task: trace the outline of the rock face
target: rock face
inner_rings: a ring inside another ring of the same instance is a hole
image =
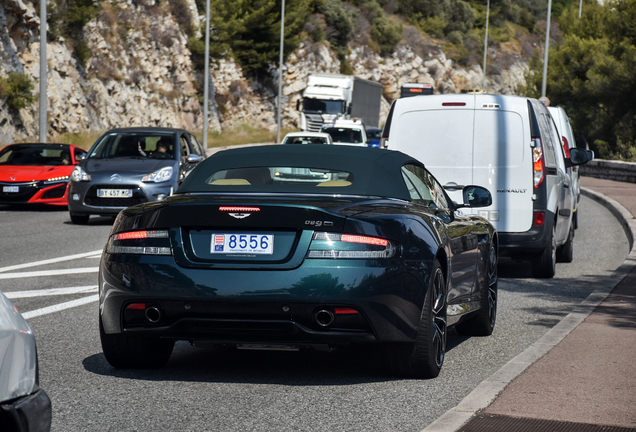
[[[197,88],[203,88],[203,78],[194,71],[186,37],[172,14],[162,8],[166,5],[154,0],[130,1],[101,4],[100,15],[85,27],[85,37],[92,56],[85,65],[80,65],[63,39],[47,42],[47,85],[49,141],[63,133],[101,132],[113,127],[142,126],[180,127],[200,132],[203,124],[203,107],[197,96]],[[400,85],[407,82],[433,83],[437,93],[451,93],[482,86],[483,73],[480,67],[458,68],[439,48],[428,51],[428,55],[418,55],[408,44],[403,44],[389,57],[382,57],[366,47],[351,47],[347,60],[356,75],[385,84],[381,119],[386,117],[392,99],[398,98]],[[278,68],[272,68],[273,81],[268,86],[245,79],[239,65],[230,58],[211,63],[209,127],[214,130],[232,128],[243,124],[277,130],[276,112]],[[39,90],[39,17],[31,0],[0,0],[0,78],[16,71],[31,77],[36,94]],[[340,63],[335,54],[324,44],[304,42],[290,55],[283,69],[283,102],[281,114],[283,128],[297,128],[300,117],[295,104],[306,86],[308,75],[315,72],[339,73]],[[0,145],[19,140],[38,140],[38,101],[15,114],[0,98]],[[527,63],[520,61],[487,81],[487,89],[495,93],[514,94],[523,81]],[[193,15],[193,29],[204,18]],[[188,9],[195,12],[194,0],[187,0]]]

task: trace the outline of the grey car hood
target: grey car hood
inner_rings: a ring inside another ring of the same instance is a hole
[[[0,401],[4,401],[27,395],[32,393],[37,383],[37,357],[35,336],[26,321],[6,296],[0,292]]]
[[[166,166],[174,166],[177,161],[170,159],[156,159],[134,158],[121,158],[103,159],[89,158],[83,165],[84,169],[90,174],[103,175],[117,173],[124,177],[128,175],[143,175],[151,173]]]

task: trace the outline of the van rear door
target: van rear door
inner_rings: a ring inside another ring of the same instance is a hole
[[[455,184],[460,186],[472,184],[474,109],[475,96],[469,95],[433,95],[412,97],[398,100],[399,104],[393,111],[391,121],[388,148],[401,151],[421,161],[443,186]],[[461,190],[446,190],[455,202],[462,202]]]
[[[473,183],[488,188],[493,196],[493,203],[491,207],[479,209],[478,213],[488,217],[489,221],[501,232],[526,232],[533,226],[533,171],[529,120],[527,99],[518,97],[503,97],[495,95],[476,95],[475,109],[473,163]]]

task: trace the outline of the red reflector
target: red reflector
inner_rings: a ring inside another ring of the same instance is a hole
[[[358,314],[359,313],[356,309],[343,307],[337,307],[333,309],[336,315],[354,314]]]
[[[148,237],[148,232],[146,231],[132,231],[134,232],[130,232],[120,233],[115,235],[115,240],[119,240],[140,239],[144,239]]]
[[[545,213],[541,212],[537,212],[535,215],[535,224],[536,226],[540,226],[544,224],[545,220]]]
[[[441,106],[466,106],[466,103],[462,102],[446,102],[441,104],[443,105]]]
[[[340,241],[346,242],[359,243],[375,245],[384,246],[388,246],[388,240],[378,238],[365,236],[355,235],[351,235],[343,234]]]
[[[412,88],[408,90],[410,91],[408,92],[415,93],[421,93],[424,91],[420,88]]]
[[[570,158],[570,150],[568,141],[566,137],[562,137],[563,142],[563,146],[566,158]]]
[[[231,212],[256,212],[260,211],[260,208],[256,207],[220,207],[219,209],[220,211]]]
[[[146,308],[146,304],[142,303],[131,303],[125,308],[128,309],[141,310],[145,310]]]

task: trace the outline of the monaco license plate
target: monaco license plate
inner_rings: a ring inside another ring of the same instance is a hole
[[[273,250],[274,234],[248,234],[212,234],[211,239],[211,253],[222,253],[267,254],[273,254]]]
[[[19,187],[17,186],[3,186],[3,192],[8,193],[15,193],[19,192]]]
[[[129,198],[133,196],[133,191],[130,189],[97,189],[97,196],[101,198]]]

